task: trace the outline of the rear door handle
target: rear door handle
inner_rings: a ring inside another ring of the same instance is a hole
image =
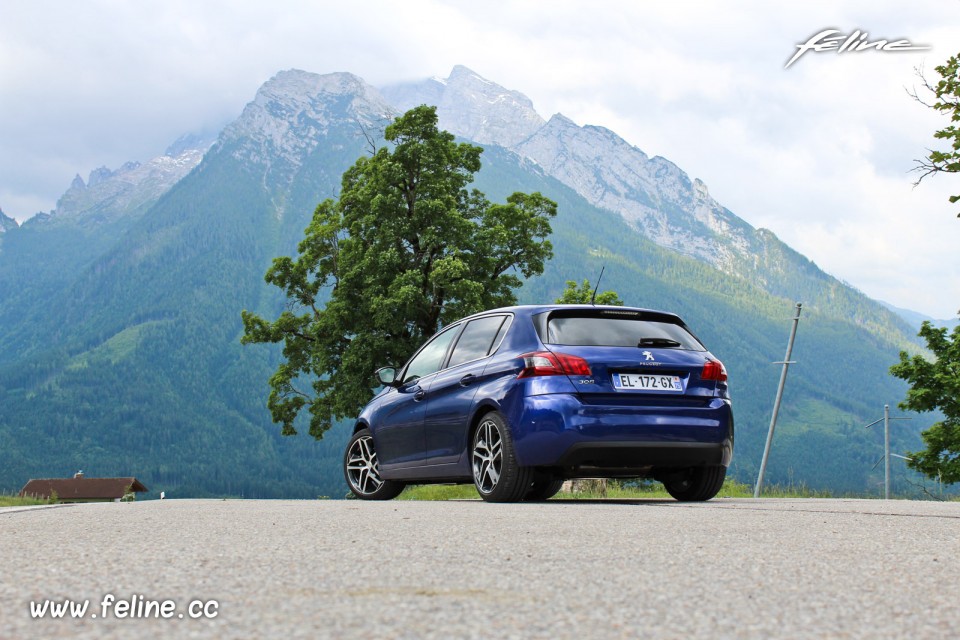
[[[461,378],[459,382],[461,386],[467,386],[475,380],[476,376],[473,374],[466,374]]]

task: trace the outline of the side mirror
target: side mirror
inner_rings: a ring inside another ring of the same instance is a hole
[[[376,370],[376,377],[383,385],[393,387],[397,386],[396,376],[397,372],[395,367],[384,367]]]

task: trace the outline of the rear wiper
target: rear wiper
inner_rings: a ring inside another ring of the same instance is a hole
[[[638,344],[638,347],[654,347],[669,348],[682,346],[680,342],[671,339],[663,338],[652,338],[648,337],[646,338],[641,338]]]

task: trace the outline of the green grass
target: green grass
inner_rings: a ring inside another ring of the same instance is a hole
[[[553,499],[582,500],[608,499],[613,500],[640,499],[672,499],[661,483],[650,481],[621,487],[616,483],[610,483],[605,496],[595,492],[558,493]],[[467,499],[480,499],[473,485],[466,485],[417,485],[409,487],[397,498],[403,500],[425,500],[429,501]],[[762,496],[766,498],[831,498],[835,496],[825,491],[812,490],[801,484],[785,486],[772,485],[764,487]],[[728,478],[716,498],[749,498],[753,496],[753,487]]]
[[[409,486],[399,495],[397,499],[402,500],[426,500],[430,501],[462,499],[479,499],[479,495],[472,484],[467,484],[463,485],[415,485]]]
[[[49,504],[47,500],[38,499],[30,497],[23,497],[11,495],[0,494],[0,507],[25,506]]]

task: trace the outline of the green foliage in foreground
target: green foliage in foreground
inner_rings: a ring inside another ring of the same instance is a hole
[[[0,494],[0,507],[28,506],[48,504],[48,500],[39,499],[31,497],[22,497],[15,495],[6,495]]]
[[[610,480],[605,496],[595,492],[586,492],[558,493],[553,500],[585,500],[602,499],[615,500],[638,499],[672,499],[660,482],[621,483]],[[480,499],[473,485],[420,485],[408,487],[397,499],[403,500],[441,501],[446,500]],[[788,486],[765,486],[762,496],[768,498],[833,498],[833,494],[828,491],[811,490],[804,485],[792,485]],[[728,478],[718,494],[717,498],[748,498],[753,496],[753,487]]]
[[[903,409],[921,412],[942,411],[944,418],[922,433],[926,450],[908,453],[908,465],[934,479],[938,479],[947,484],[960,482],[960,326],[955,327],[949,336],[946,328],[936,328],[929,322],[924,322],[919,333],[926,341],[928,347],[935,357],[932,362],[921,355],[910,356],[904,350],[900,354],[900,363],[890,368],[892,374],[909,382],[911,386],[904,401],[898,405]]]
[[[446,500],[473,499],[480,499],[475,487],[471,484],[465,484],[461,485],[414,485],[408,486],[396,499],[403,500],[441,501]]]

